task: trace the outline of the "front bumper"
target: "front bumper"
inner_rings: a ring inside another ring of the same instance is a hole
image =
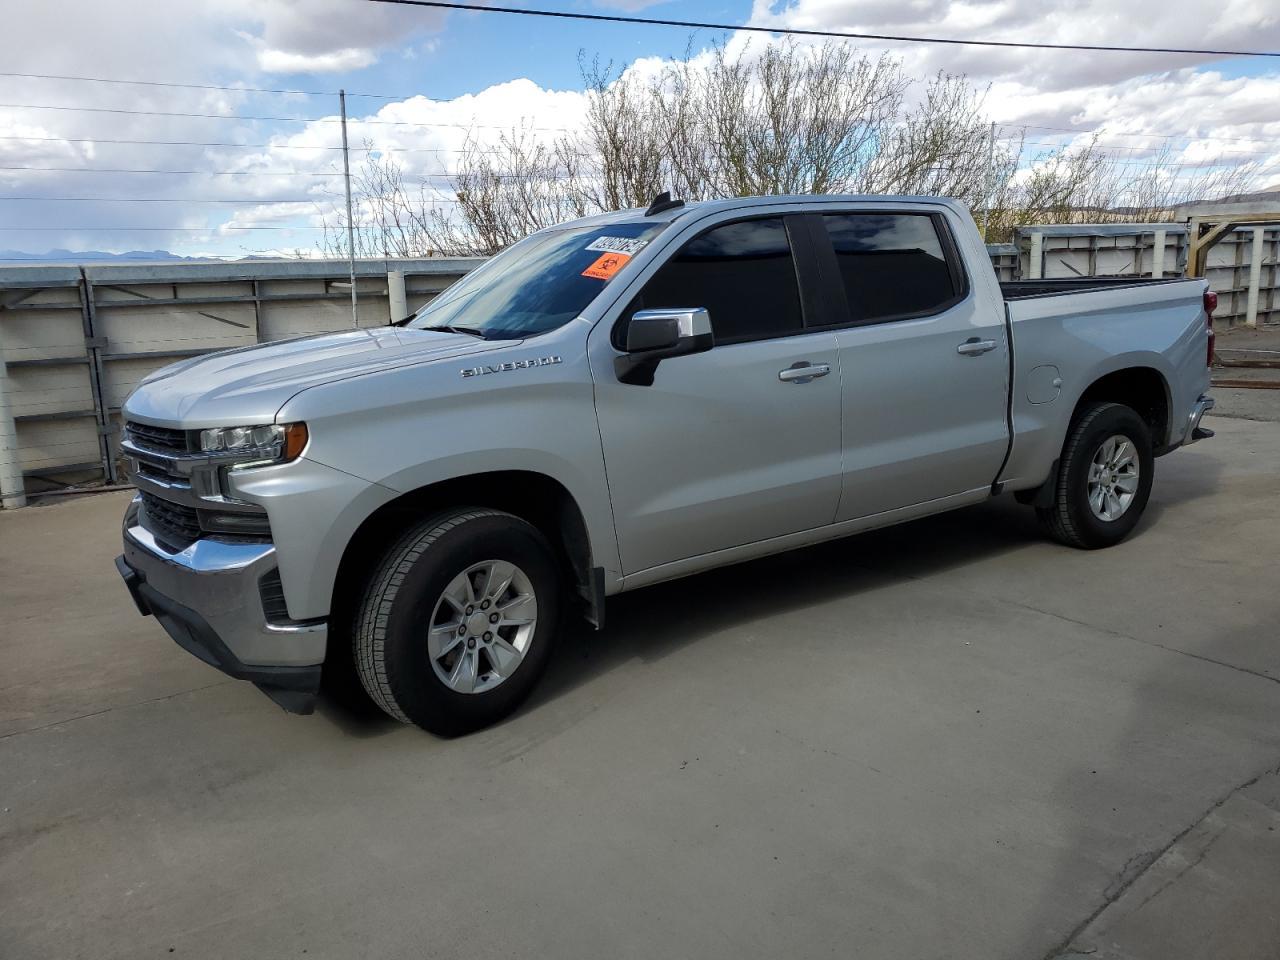
[[[1182,439],[1182,445],[1188,445],[1202,439],[1214,437],[1214,431],[1200,426],[1202,417],[1215,406],[1215,399],[1202,395],[1197,402],[1188,418]]]
[[[230,676],[251,681],[288,711],[309,714],[314,708],[327,641],[327,624],[322,621],[280,624],[267,622],[259,586],[261,578],[277,568],[275,549],[270,543],[236,543],[202,538],[176,554],[168,551],[137,521],[139,499],[135,498],[126,514],[124,526],[124,552],[115,563],[141,613],[153,616],[182,648]]]

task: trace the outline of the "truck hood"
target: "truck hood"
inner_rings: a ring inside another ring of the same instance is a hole
[[[127,418],[190,429],[217,426],[272,422],[280,406],[300,391],[324,383],[417,363],[476,355],[511,345],[513,341],[484,341],[469,335],[402,328],[386,327],[307,337],[217,352],[170,365],[144,378],[123,408]]]

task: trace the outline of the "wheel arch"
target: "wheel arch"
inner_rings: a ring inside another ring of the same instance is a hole
[[[1082,410],[1095,403],[1108,402],[1119,403],[1134,409],[1147,424],[1152,436],[1153,451],[1157,456],[1169,450],[1172,399],[1169,381],[1163,372],[1153,366],[1138,364],[1110,370],[1097,374],[1079,395],[1066,422],[1065,432],[1045,479],[1036,486],[1016,491],[1015,495],[1021,503],[1044,507],[1051,503],[1056,485],[1061,453]]]
[[[359,525],[344,548],[332,589],[331,615],[335,629],[330,630],[331,641],[344,642],[344,625],[348,623],[365,579],[381,557],[406,527],[426,516],[456,507],[485,507],[511,513],[538,528],[552,546],[574,595],[582,601],[587,619],[599,626],[603,623],[604,577],[594,558],[584,512],[565,485],[545,474],[521,470],[498,470],[448,478],[404,492],[376,508]]]
[[[1158,454],[1165,451],[1169,445],[1172,399],[1169,381],[1161,371],[1152,366],[1136,365],[1110,371],[1095,378],[1080,394],[1073,410],[1070,423],[1074,423],[1084,408],[1090,404],[1102,402],[1118,403],[1130,407],[1146,422],[1151,432],[1153,447]]]

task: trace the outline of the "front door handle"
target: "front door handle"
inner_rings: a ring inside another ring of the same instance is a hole
[[[824,376],[830,373],[830,365],[825,363],[813,364],[807,361],[799,361],[788,368],[781,370],[778,374],[779,381],[799,384],[803,384]]]
[[[998,346],[996,340],[982,340],[976,337],[972,337],[958,345],[956,349],[958,354],[965,356],[978,356],[995,349]]]

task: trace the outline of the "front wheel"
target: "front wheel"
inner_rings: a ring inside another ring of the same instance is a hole
[[[1137,413],[1129,407],[1114,403],[1095,403],[1083,409],[1072,424],[1055,479],[1054,504],[1036,511],[1048,534],[1063,544],[1092,550],[1113,545],[1124,539],[1136,526],[1147,503],[1153,479],[1154,461],[1149,427]]]
[[[556,562],[548,543],[537,529],[513,515],[486,509],[465,509],[441,515],[422,523],[391,548],[365,592],[358,615],[354,639],[356,665],[363,687],[388,715],[444,736],[459,735],[495,722],[513,711],[532,689],[549,658],[557,628],[560,586]]]

